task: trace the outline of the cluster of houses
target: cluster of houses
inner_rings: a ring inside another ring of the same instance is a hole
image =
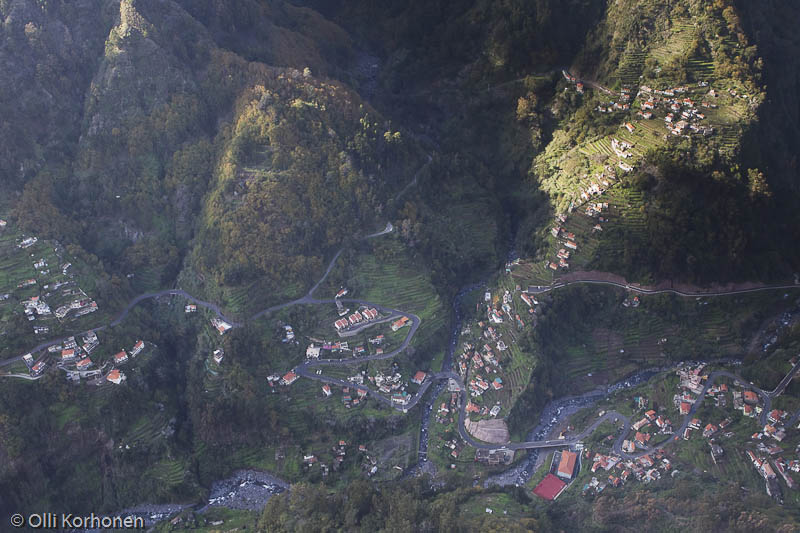
[[[492,373],[497,374],[501,368],[496,355],[492,347],[486,342],[481,349],[475,349],[471,343],[465,343],[464,348],[464,352],[460,355],[460,359],[458,368],[462,378],[466,380],[468,373],[471,377],[468,382],[468,387],[471,397],[475,398],[480,396],[489,389],[500,390],[503,388],[503,382],[501,377],[497,376],[488,381],[478,372]],[[505,349],[506,347],[501,339],[497,343]],[[492,334],[496,335],[496,330],[492,329]]]
[[[622,450],[628,453],[633,453],[637,448],[642,449],[647,449],[652,435],[657,434],[663,434],[668,435],[673,433],[672,422],[652,409],[645,412],[644,417],[632,425],[632,429],[636,432],[632,440],[623,440]]]
[[[576,92],[580,94],[584,94],[585,88],[584,83],[574,76],[567,71],[562,69],[562,74],[567,81],[571,84],[575,85]]]
[[[80,382],[80,378],[96,378],[94,383],[98,385],[103,383],[103,374],[107,366],[111,363],[111,369],[105,376],[105,381],[120,385],[127,378],[117,367],[128,362],[132,358],[138,356],[145,348],[144,340],[138,340],[129,351],[121,350],[99,368],[95,368],[95,364],[89,355],[99,344],[96,334],[90,332],[84,338],[82,347],[77,345],[73,336],[67,339],[62,346],[55,347],[61,351],[61,358],[58,366],[66,372],[67,380],[76,383]]]
[[[586,216],[597,220],[592,228],[592,233],[603,231],[602,223],[608,222],[607,213],[610,205],[606,202],[594,202],[594,198],[601,195],[609,189],[615,181],[612,168],[607,167],[605,172],[597,174],[589,181],[588,185],[579,191],[579,198],[571,202],[568,210],[570,213],[583,206]],[[577,251],[578,247],[575,234],[566,230],[567,215],[558,214],[550,231],[551,235],[559,242],[560,246],[553,261],[547,261],[548,268],[555,271],[569,268],[569,261],[571,254]],[[630,157],[630,152],[623,152],[622,151],[623,146],[633,147],[628,143],[621,143],[617,146],[621,152]],[[624,166],[629,166],[621,162]]]
[[[595,477],[583,487],[583,494],[602,492],[607,486],[618,487],[631,480],[647,483],[658,480],[664,475],[674,472],[672,463],[659,451],[641,456],[635,459],[624,460],[616,455],[608,455],[597,453],[587,450],[585,454],[586,459],[592,462],[590,469],[592,473],[602,472],[604,476],[608,474],[607,480],[600,481]]]
[[[453,460],[457,460],[460,456],[466,444],[459,438],[454,437],[449,440],[443,440],[440,446],[445,451],[449,450],[449,455]],[[455,468],[455,465],[451,463],[451,468]]]
[[[97,303],[86,295],[81,289],[74,290],[68,289],[75,295],[79,297],[64,305],[56,309],[55,316],[62,321],[69,317],[75,318],[97,311],[98,309]]]
[[[362,307],[362,308],[349,315],[348,317],[339,319],[334,322],[334,327],[339,334],[341,334],[347,331],[352,327],[361,326],[377,319],[380,315],[376,308],[370,308]]]
[[[445,402],[442,402],[436,413],[436,421],[440,424],[444,425],[451,424],[457,419],[457,414],[460,407],[460,394],[451,391],[449,403]]]
[[[374,376],[369,376],[368,379],[381,393],[391,395],[392,403],[402,404],[406,404],[410,398],[405,390],[407,385],[398,371],[391,374],[385,374],[378,370]]]
[[[778,501],[782,503],[782,491],[777,479],[783,479],[789,489],[797,489],[797,485],[788,472],[800,472],[800,460],[796,458],[788,460],[781,456],[786,450],[780,445],[786,438],[790,414],[780,409],[772,409],[766,416],[766,422],[762,429],[754,433],[751,438],[756,444],[756,449],[745,451],[748,457],[758,472],[764,478],[766,493]],[[723,408],[728,405],[727,396],[731,394],[734,410],[741,411],[743,416],[754,418],[762,416],[763,408],[759,394],[737,381],[732,391],[726,384],[714,385],[706,389],[706,398],[712,398],[716,406]],[[675,404],[681,414],[688,414],[698,395],[703,392],[707,378],[704,364],[680,367],[678,370],[680,393],[674,396]],[[723,457],[724,451],[718,441],[720,436],[733,437],[734,433],[724,431],[733,422],[729,417],[718,423],[708,423],[704,427],[699,419],[693,418],[682,436],[685,440],[689,439],[691,430],[702,431],[703,438],[709,439],[710,453],[715,464]],[[794,364],[798,361],[794,357],[789,363]],[[799,446],[796,452],[800,452]]]
[[[378,471],[377,458],[369,453],[367,447],[363,444],[358,445],[358,452],[362,457],[362,467],[368,478],[374,476]],[[332,467],[335,472],[340,468],[346,457],[349,444],[344,440],[339,440],[337,445],[332,446],[330,450],[333,456]],[[319,465],[322,477],[327,477],[332,469],[326,463],[320,462],[319,458],[314,454],[303,454],[303,465],[308,472],[313,469],[315,465]]]
[[[779,475],[789,489],[794,490],[798,489],[797,483],[791,477],[790,472],[800,473],[800,461],[796,459],[788,461],[781,457],[773,458],[763,455],[759,455],[748,449],[746,453],[756,471],[765,479],[765,487],[767,494],[781,503],[783,503],[782,489],[778,481]]]
[[[607,103],[598,105],[596,109],[599,113],[606,113],[625,112],[630,111],[631,107],[630,103],[631,101],[631,89],[628,87],[624,87],[620,90],[619,101],[608,101]]]
[[[699,104],[689,97],[683,96],[689,89],[685,86],[659,90],[642,85],[637,96],[642,98],[640,116],[645,119],[653,119],[653,111],[660,107],[664,108],[667,112],[664,119],[666,128],[674,135],[682,135],[688,130],[708,136],[714,133],[713,127],[705,126],[700,123],[706,118],[704,113],[700,111],[700,107],[712,109],[718,105],[704,99]],[[710,98],[716,98],[717,94],[714,89],[710,89],[705,97]],[[704,82],[700,82],[702,87],[708,86]]]
[[[361,387],[353,387],[352,393],[350,387],[342,387],[342,402],[346,408],[356,407],[365,401],[368,395],[368,390]],[[324,388],[323,393],[325,394]]]
[[[466,386],[471,398],[465,407],[468,414],[497,417],[502,409],[502,405],[497,403],[491,407],[477,403],[473,400],[482,397],[487,391],[498,392],[505,388],[502,361],[509,349],[509,344],[513,343],[513,332],[504,334],[512,338],[507,343],[501,330],[504,323],[515,325],[517,329],[524,329],[525,323],[515,308],[522,304],[514,301],[514,295],[506,289],[500,298],[493,299],[491,291],[485,291],[483,302],[486,308],[487,320],[479,320],[476,325],[481,333],[471,340],[463,342],[461,351],[456,360],[456,369]],[[521,302],[526,305],[530,314],[535,314],[536,307],[539,303],[534,294],[522,291],[517,287]],[[473,335],[473,327],[465,326],[462,331],[462,335]],[[475,304],[480,309],[481,301]]]
[[[39,286],[42,279],[59,274],[71,279],[54,279],[50,282],[42,283],[40,293],[20,300],[23,311],[28,321],[41,320],[46,323],[35,323],[33,327],[34,334],[41,335],[49,333],[51,328],[46,322],[54,317],[61,322],[70,319],[74,319],[98,310],[98,304],[77,286],[69,270],[72,265],[68,262],[62,264],[53,273],[45,257],[37,258],[31,252],[33,268],[36,272],[37,278],[24,279],[17,283],[16,289],[25,289]],[[38,237],[23,237],[17,244],[18,249],[27,250],[39,242]],[[53,250],[59,259],[63,254],[57,245]],[[5,300],[9,299],[12,294],[4,294],[0,299]]]

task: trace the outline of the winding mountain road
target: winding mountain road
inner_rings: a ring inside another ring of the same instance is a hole
[[[591,285],[601,285],[617,287],[641,294],[649,295],[660,294],[673,294],[684,297],[705,297],[726,296],[766,291],[771,290],[779,290],[800,289],[800,285],[794,284],[788,284],[766,285],[755,287],[714,291],[685,291],[673,288],[668,288],[658,289],[642,287],[633,284],[602,280],[592,279],[577,279],[579,280],[557,281],[553,285],[541,286],[529,286],[527,293],[536,294],[541,294],[572,285],[578,284]]]
[[[623,427],[613,446],[614,452],[623,458],[633,459],[658,450],[682,434],[703,402],[707,391],[720,378],[729,378],[744,387],[757,393],[764,405],[759,421],[763,425],[771,408],[772,399],[781,394],[800,368],[800,363],[796,364],[771,392],[767,392],[728,371],[721,370],[711,373],[700,394],[677,430],[663,441],[633,453],[623,452],[622,443],[630,433],[631,422],[628,417],[615,411],[607,412],[577,434],[567,439],[529,441],[503,444],[493,444],[476,440],[466,429],[467,390],[460,375],[450,370],[430,374],[421,385],[416,394],[405,403],[395,404],[385,396],[364,386],[315,372],[323,367],[360,364],[364,362],[389,359],[406,350],[422,322],[417,315],[359,299],[339,299],[344,302],[377,308],[384,317],[379,321],[371,322],[370,326],[406,315],[411,321],[408,333],[400,346],[387,353],[344,359],[321,359],[304,361],[292,370],[301,377],[338,386],[367,390],[368,395],[383,404],[406,413],[416,406],[433,383],[450,379],[455,381],[460,389],[459,433],[463,440],[477,449],[499,449],[522,450],[570,447],[580,442],[606,421],[623,422]],[[211,311],[219,318],[236,328],[270,313],[295,305],[335,304],[336,299],[317,299],[313,295],[330,274],[343,250],[339,249],[331,260],[322,276],[304,296],[288,302],[272,306],[257,312],[243,322],[236,321],[226,316],[217,304],[198,299],[180,289],[170,289],[142,294],[134,298],[109,324],[77,334],[81,335],[115,326],[122,322],[136,305],[146,300],[168,296],[178,296]],[[585,284],[614,286],[645,294],[670,293],[685,297],[730,295],[769,290],[800,288],[798,285],[778,285],[710,292],[690,292],[672,288],[650,289],[612,281],[586,279],[582,280],[558,281],[549,286],[529,287],[528,293],[540,294],[575,284]],[[390,233],[394,228],[390,222],[383,230],[361,237],[369,239]],[[40,344],[32,349],[31,353],[41,351],[65,339],[57,339]],[[21,360],[22,355],[0,362],[0,368]],[[7,374],[6,377],[32,378],[28,376]],[[791,420],[800,418],[800,411]],[[436,399],[431,397],[429,408]]]

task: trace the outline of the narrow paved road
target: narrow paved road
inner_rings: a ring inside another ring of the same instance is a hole
[[[534,294],[539,294],[548,292],[571,285],[577,284],[600,285],[612,286],[621,288],[642,294],[660,294],[669,293],[684,297],[706,297],[725,296],[757,292],[772,290],[779,290],[800,289],[800,285],[792,284],[787,284],[767,285],[749,288],[714,291],[684,291],[672,288],[656,289],[649,289],[630,284],[617,282],[591,279],[579,279],[581,280],[557,281],[551,285],[543,286],[529,286],[528,292]]]

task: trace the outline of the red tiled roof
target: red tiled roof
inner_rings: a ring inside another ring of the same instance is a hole
[[[577,454],[570,451],[566,450],[562,452],[560,462],[558,468],[558,473],[571,477],[573,475],[577,458]]]
[[[537,485],[533,491],[533,493],[542,498],[548,500],[552,500],[556,498],[564,488],[567,485],[561,480],[552,474],[547,474],[543,480]]]

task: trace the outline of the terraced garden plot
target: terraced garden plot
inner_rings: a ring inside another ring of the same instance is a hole
[[[521,286],[526,287],[529,285],[548,285],[553,281],[554,277],[553,271],[547,267],[546,262],[542,260],[524,261],[515,267],[511,275]]]
[[[673,24],[670,35],[667,40],[663,44],[651,46],[648,55],[656,59],[660,64],[664,65],[681,56],[690,45],[695,38],[697,33],[697,29],[694,24],[683,22]]]
[[[610,207],[610,222],[604,225],[603,233],[597,234],[598,245],[594,252],[596,257],[600,256],[607,257],[620,257],[624,252],[624,242],[620,237],[626,233],[631,234],[636,238],[644,239],[646,231],[644,214],[640,210],[643,205],[642,193],[621,187],[612,187],[598,200],[608,202]]]
[[[699,58],[695,57],[688,60],[688,72],[691,74],[690,79],[697,81],[705,81],[713,79],[715,75],[715,71],[714,62],[705,58]]]
[[[163,440],[162,431],[166,426],[167,422],[162,414],[156,413],[142,416],[129,430],[126,436],[121,439],[121,444],[133,446],[153,446]]]
[[[622,86],[634,87],[638,85],[640,75],[642,74],[647,53],[643,50],[639,49],[630,49],[625,51],[616,73],[616,77]]]
[[[635,145],[629,151],[634,154],[632,161],[637,162],[644,157],[648,151],[664,145],[663,136],[666,131],[664,127],[660,132],[656,125],[651,124],[654,120],[648,121],[639,121],[634,123],[636,129],[632,133],[627,131],[627,129],[622,129],[615,135],[618,139]]]
[[[165,459],[153,465],[147,472],[146,477],[157,480],[165,489],[176,486],[184,482],[187,470],[185,466],[181,461]]]

